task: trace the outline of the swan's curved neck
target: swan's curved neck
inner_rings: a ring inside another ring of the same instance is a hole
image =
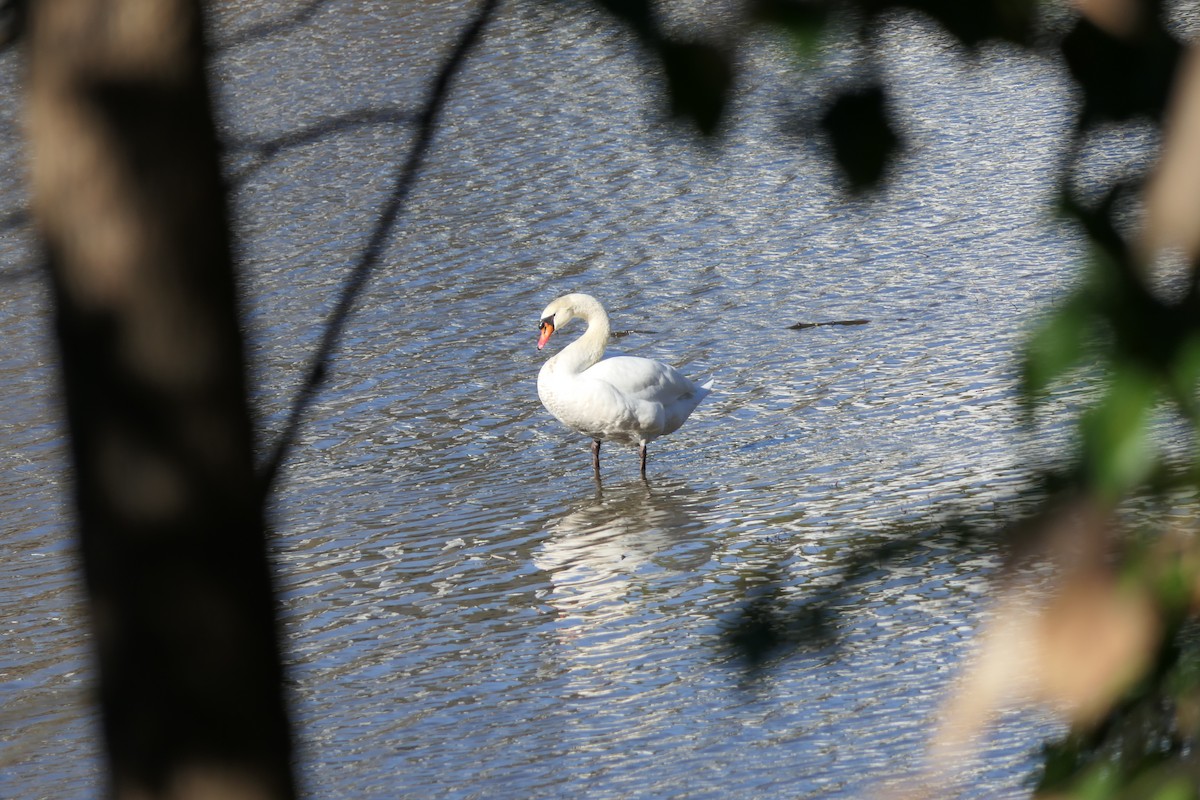
[[[604,309],[597,303],[593,302],[575,306],[574,314],[588,324],[585,332],[550,360],[555,364],[554,369],[577,373],[584,371],[597,362],[603,357],[611,330],[609,319]]]

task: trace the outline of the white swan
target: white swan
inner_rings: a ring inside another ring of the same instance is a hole
[[[712,389],[713,380],[699,386],[671,366],[646,358],[623,356],[602,359],[610,332],[609,318],[599,301],[587,294],[573,293],[557,298],[542,312],[538,348],[542,349],[555,331],[563,328],[576,317],[589,324],[583,335],[543,364],[538,377],[538,392],[542,403],[558,420],[571,429],[592,437],[593,468],[599,477],[599,449],[602,441],[607,440],[640,446],[641,476],[645,476],[648,442],[677,430]]]

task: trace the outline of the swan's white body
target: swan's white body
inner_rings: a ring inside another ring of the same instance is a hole
[[[589,326],[581,336],[545,363],[538,375],[538,392],[543,405],[564,425],[593,439],[594,468],[599,472],[599,442],[610,441],[639,446],[645,474],[646,443],[677,430],[711,390],[712,380],[700,386],[671,366],[647,358],[624,356],[602,359],[611,330],[608,317],[602,305],[592,296],[577,293],[563,296],[553,301],[542,313],[540,350],[552,334],[575,318],[583,319]]]

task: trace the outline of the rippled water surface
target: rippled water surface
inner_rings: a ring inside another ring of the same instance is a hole
[[[956,548],[935,522],[949,514],[989,520],[1019,494],[1030,459],[1048,458],[1070,435],[1061,425],[1035,443],[1017,425],[1014,352],[1032,321],[1069,284],[1083,245],[1051,212],[1061,144],[1077,100],[1051,63],[992,46],[968,57],[919,18],[896,18],[882,44],[906,150],[888,192],[873,202],[845,201],[818,145],[787,133],[789,122],[854,73],[849,58],[804,72],[778,40],[751,39],[730,127],[715,147],[699,147],[662,118],[659,81],[623,33],[599,17],[549,4],[508,2],[456,84],[430,158],[346,335],[328,386],[314,406],[274,504],[277,556],[305,787],[312,797],[852,798],[914,773],[933,722],[985,614],[988,582],[1000,559],[986,544]],[[216,79],[239,233],[256,390],[266,439],[276,430],[346,273],[364,244],[411,136],[406,121],[473,5],[337,1],[280,28],[288,3],[220,4],[214,18]],[[0,431],[4,432],[0,780],[11,797],[92,798],[103,783],[88,696],[92,681],[64,497],[67,484],[44,289],[31,269],[29,234],[13,216],[1,242],[7,291],[0,295]],[[652,444],[648,483],[638,480],[635,451],[606,447],[602,490],[592,480],[588,442],[558,426],[536,401],[536,317],[555,295],[587,290],[608,305],[621,351],[670,360],[695,378],[716,377],[716,391],[678,433]],[[916,552],[858,575],[831,603],[836,636],[750,680],[720,637],[747,597],[773,577],[794,602],[837,583],[853,554],[902,533],[922,533]],[[1023,797],[1050,720],[1015,714],[992,734],[981,758],[960,768],[970,797]],[[1153,141],[1130,128],[1093,143],[1090,167],[1105,175],[1145,159]],[[13,53],[5,59],[4,146],[19,156],[19,69]],[[7,215],[23,208],[22,176],[10,166],[0,193]],[[790,329],[793,323],[868,318],[869,325]]]

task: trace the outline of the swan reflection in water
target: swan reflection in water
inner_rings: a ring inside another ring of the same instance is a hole
[[[610,686],[613,679],[647,657],[646,638],[674,624],[669,617],[686,612],[680,596],[705,583],[704,566],[710,561],[716,544],[706,493],[693,492],[680,481],[663,481],[652,485],[637,480],[614,486],[579,503],[553,526],[546,540],[534,551],[534,564],[548,575],[551,586],[546,601],[558,612],[553,632],[572,662],[566,666],[574,673],[576,667],[595,667],[602,684]],[[586,676],[575,675],[587,684]]]

